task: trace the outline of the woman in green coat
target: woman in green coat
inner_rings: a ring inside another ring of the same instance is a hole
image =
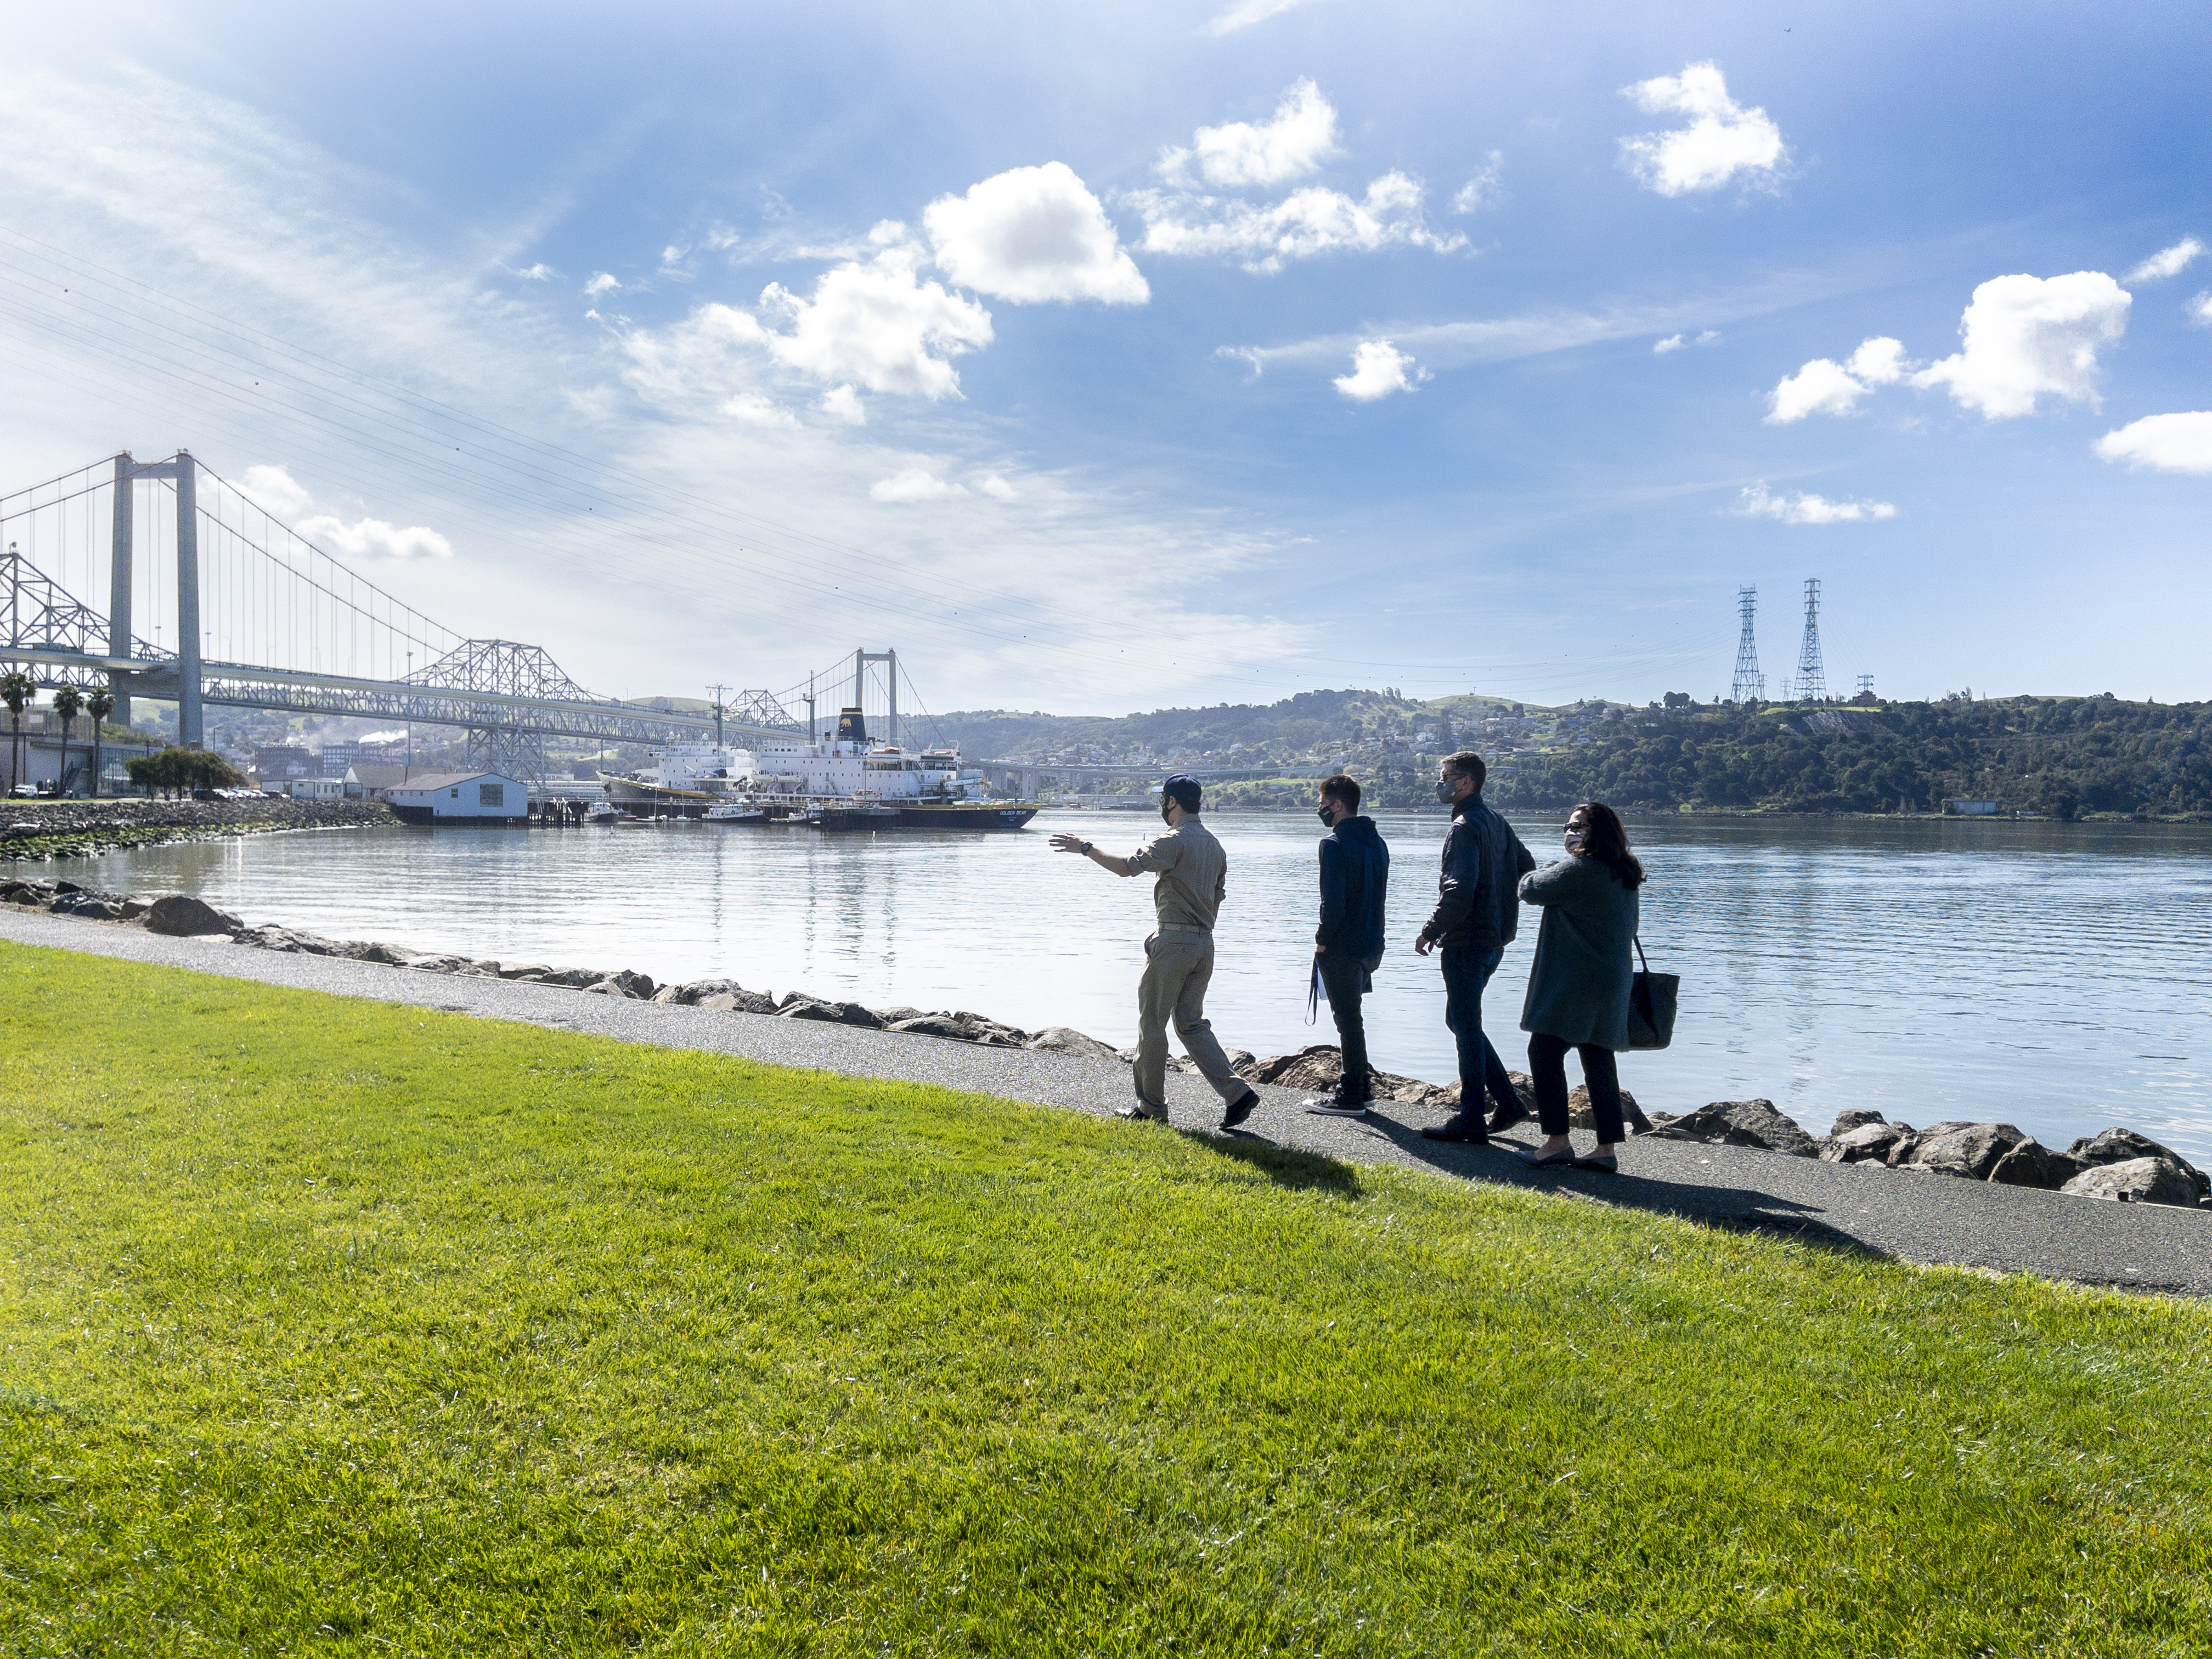
[[[1564,840],[1568,857],[1525,875],[1518,885],[1519,898],[1544,910],[1521,1024],[1530,1034],[1530,1071],[1546,1142],[1527,1158],[1535,1167],[1567,1165],[1613,1173],[1624,1129],[1614,1053],[1629,1048],[1628,1025],[1632,970],[1631,951],[1638,929],[1643,867],[1629,850],[1623,821],[1611,807],[1594,800],[1577,806],[1569,817]],[[1570,1046],[1578,1050],[1600,1141],[1593,1155],[1577,1158],[1571,1147],[1565,1057]]]

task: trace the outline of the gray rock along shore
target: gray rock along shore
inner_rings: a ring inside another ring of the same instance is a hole
[[[797,1021],[821,1022],[992,1048],[1019,1048],[1128,1061],[1134,1054],[1064,1026],[1030,1032],[971,1012],[883,1008],[791,990],[780,998],[721,976],[663,986],[644,973],[477,959],[373,941],[338,940],[276,925],[252,926],[190,895],[153,897],[94,890],[63,879],[0,879],[0,902],[80,919],[133,924],[167,937],[223,936],[235,945],[276,952],[343,959],[439,974],[562,988],[586,994]],[[1856,1108],[1842,1112],[1827,1136],[1814,1136],[1764,1098],[1715,1102],[1686,1114],[1644,1113],[1626,1091],[1623,1107],[1648,1136],[2046,1191],[2115,1202],[2197,1209],[2206,1203],[2212,1178],[2177,1153],[2133,1131],[2115,1126],[2057,1151],[2006,1122],[1940,1121],[1923,1130]],[[1341,1059],[1334,1045],[1316,1045],[1266,1059],[1232,1050],[1231,1063],[1256,1085],[1319,1092],[1334,1090],[1341,1075]],[[1431,1108],[1456,1108],[1459,1084],[1441,1085],[1377,1072],[1372,1075],[1380,1101]],[[1576,1127],[1594,1127],[1586,1090],[1576,1088],[1569,1103]],[[1531,1119],[1535,1107],[1528,1078],[1513,1073],[1512,1083]],[[1170,1062],[1179,1072],[1194,1070],[1186,1057]]]
[[[354,827],[395,822],[388,806],[362,801],[316,801],[263,797],[241,800],[154,799],[125,798],[80,800],[43,799],[0,803],[0,861],[19,863],[80,857],[177,842],[267,831]]]

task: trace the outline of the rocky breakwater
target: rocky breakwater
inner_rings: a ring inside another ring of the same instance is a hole
[[[43,800],[0,804],[0,861],[21,861],[88,856],[149,846],[281,830],[361,826],[396,822],[387,805],[362,801],[307,801],[271,797],[252,800]]]
[[[1766,1099],[1716,1102],[1680,1116],[1654,1112],[1654,1133],[1664,1138],[1745,1146],[1843,1164],[1874,1165],[1890,1170],[2051,1190],[2090,1199],[2191,1207],[2205,1204],[2212,1179],[2179,1154],[2134,1131],[2115,1127],[2075,1140],[2063,1152],[2044,1146],[2014,1125],[2004,1122],[1946,1121],[1921,1130],[1867,1109],[1841,1112],[1826,1137],[1814,1137]]]
[[[972,1012],[884,1008],[792,990],[780,998],[721,976],[663,985],[640,970],[500,962],[375,941],[340,940],[276,925],[255,926],[189,895],[155,896],[102,891],[58,878],[0,878],[0,902],[179,937],[223,936],[240,947],[343,958],[427,972],[544,984],[593,994],[758,1017],[826,1022],[904,1036],[1132,1061],[1135,1055],[1069,1027],[1026,1030]],[[1644,1110],[1626,1090],[1623,1112],[1633,1133],[1674,1140],[1705,1142],[1915,1174],[2037,1188],[2091,1199],[2194,1208],[2205,1204],[2212,1178],[2173,1152],[2133,1131],[2115,1127],[2056,1151],[2008,1122],[1943,1121],[1919,1130],[1869,1110],[1844,1110],[1826,1136],[1814,1136],[1765,1098],[1715,1102],[1683,1115]],[[1315,1045],[1268,1059],[1232,1050],[1231,1065],[1253,1083],[1325,1094],[1341,1079],[1341,1056],[1334,1045]],[[1461,1087],[1376,1072],[1372,1074],[1377,1103],[1455,1109]],[[1569,1098],[1575,1127],[1595,1127],[1586,1089],[1577,1087]],[[1532,1085],[1525,1074],[1509,1073],[1524,1115],[1536,1115]],[[1196,1068],[1181,1055],[1170,1065],[1186,1073]]]

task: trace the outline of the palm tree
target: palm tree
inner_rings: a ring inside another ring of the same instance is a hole
[[[21,714],[35,696],[36,685],[30,677],[18,668],[0,675],[0,702],[4,702],[12,716],[10,760],[10,793],[19,783],[19,764],[21,748]]]
[[[65,683],[56,690],[52,704],[53,711],[62,722],[63,737],[57,783],[57,794],[59,799],[68,799],[68,749],[74,720],[83,710],[82,695],[74,684]]]
[[[95,685],[85,702],[85,708],[94,724],[94,763],[90,794],[95,799],[99,795],[103,763],[101,739],[103,724],[116,708],[116,700],[111,690],[105,684]]]

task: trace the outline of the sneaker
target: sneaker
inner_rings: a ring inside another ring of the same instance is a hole
[[[1490,1137],[1480,1117],[1456,1115],[1443,1123],[1425,1127],[1420,1132],[1425,1138],[1435,1140],[1473,1144],[1486,1144]]]
[[[1248,1088],[1243,1095],[1226,1107],[1220,1127],[1224,1130],[1235,1128],[1243,1124],[1261,1103],[1255,1091]]]
[[[1139,1103],[1133,1105],[1116,1109],[1115,1115],[1121,1119],[1164,1123],[1169,1121],[1167,1109],[1164,1107],[1156,1109]]]
[[[1349,1102],[1337,1097],[1323,1097],[1304,1102],[1304,1109],[1308,1114],[1334,1118],[1358,1118],[1366,1115],[1371,1103],[1363,1101]]]

